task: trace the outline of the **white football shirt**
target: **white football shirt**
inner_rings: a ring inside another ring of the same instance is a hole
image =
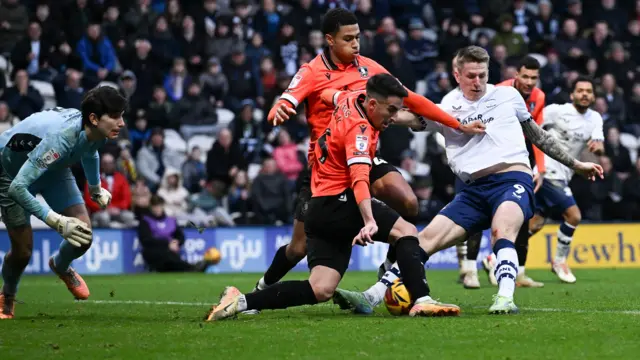
[[[462,91],[456,89],[447,94],[439,105],[444,111],[457,118],[461,123],[465,124],[478,120],[482,121],[486,126],[485,134],[478,135],[467,135],[461,132],[434,122],[429,122],[426,130],[436,130],[442,133],[445,139],[445,144],[448,161],[452,171],[464,181],[469,181],[474,173],[501,163],[512,164],[520,163],[529,167],[528,153],[520,123],[529,120],[531,116],[522,97],[514,87],[498,87],[488,84],[485,96],[476,101],[470,101],[464,98]]]
[[[544,119],[542,127],[552,135],[566,152],[575,158],[579,158],[581,153],[585,148],[589,140],[604,141],[603,128],[603,121],[601,115],[597,112],[589,109],[583,114],[579,113],[572,103],[547,105],[543,110],[543,115]],[[574,171],[545,154],[545,160],[546,173],[543,177],[554,180],[570,181]]]

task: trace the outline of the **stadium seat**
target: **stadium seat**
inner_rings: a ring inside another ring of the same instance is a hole
[[[626,133],[620,133],[620,142],[623,146],[629,150],[631,160],[634,164],[638,156],[638,149],[640,146],[640,141],[634,135]]]
[[[172,129],[165,129],[164,132],[165,139],[164,144],[167,148],[182,153],[186,153],[187,149],[187,144],[179,133]]]
[[[117,84],[113,82],[107,81],[102,81],[97,85],[100,86],[110,86],[116,89],[118,89],[119,88]]]
[[[0,70],[8,73],[9,63],[5,57],[1,56],[0,57]]]
[[[263,110],[256,108],[253,112],[253,116],[254,120],[258,122],[262,122],[264,119],[264,114]]]
[[[30,83],[45,99],[48,98],[55,98],[55,91],[51,83],[46,82],[37,80],[31,80]]]
[[[233,112],[227,109],[221,108],[216,109],[216,110],[218,121],[218,125],[225,126],[229,124],[233,120],[235,116]]]
[[[544,55],[536,53],[532,53],[528,55],[534,58],[539,62],[541,67],[544,67],[548,62],[547,58]]]
[[[247,175],[250,182],[254,180],[257,175],[258,175],[261,169],[261,165],[259,164],[249,164],[247,171]]]
[[[477,38],[481,33],[485,33],[489,37],[490,41],[495,36],[496,32],[496,31],[490,28],[475,28],[470,32],[469,37],[471,43],[476,43],[477,39]]]
[[[202,161],[205,162],[207,153],[211,148],[215,142],[215,138],[210,136],[202,135],[194,135],[189,139],[187,145],[189,154],[196,145],[200,148],[202,157]]]

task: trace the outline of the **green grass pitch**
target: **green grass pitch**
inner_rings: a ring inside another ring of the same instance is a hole
[[[258,278],[258,274],[205,274],[102,276],[85,278],[92,292],[91,301],[75,303],[62,283],[51,276],[26,276],[21,283],[15,320],[0,320],[0,358],[6,359],[335,359],[638,359],[640,355],[640,284],[637,269],[619,270],[576,270],[578,281],[575,285],[560,284],[549,271],[528,271],[531,277],[546,282],[543,289],[516,289],[516,301],[522,314],[507,316],[488,315],[486,311],[495,292],[482,273],[482,290],[466,290],[456,283],[457,271],[428,271],[433,297],[462,306],[463,314],[458,318],[415,318],[390,316],[382,304],[373,316],[357,316],[340,310],[332,304],[265,312],[256,316],[241,315],[238,319],[204,324],[202,318],[210,303],[216,302],[224,285],[235,285],[244,291],[250,290]],[[375,279],[375,273],[348,272],[342,284],[343,288],[366,289]],[[307,274],[297,273],[287,278],[304,278]]]

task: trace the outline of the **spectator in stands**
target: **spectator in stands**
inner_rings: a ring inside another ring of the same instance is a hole
[[[184,58],[174,58],[171,70],[164,80],[164,87],[169,98],[174,101],[180,100],[183,96],[188,85],[192,82],[191,77],[187,72],[185,60]]]
[[[636,64],[640,64],[640,42],[636,39],[640,38],[640,16],[636,19],[631,19],[628,25],[626,32],[622,35],[621,40],[623,45],[625,49],[629,54],[630,59]],[[639,10],[640,8],[640,3],[637,2]]]
[[[209,151],[207,155],[206,167],[207,171],[207,181],[214,182],[216,190],[224,191],[231,183],[238,171],[247,169],[247,165],[238,146],[233,140],[233,136],[230,130],[223,128],[218,132],[217,140]]]
[[[131,151],[133,156],[137,156],[139,150],[146,144],[149,139],[151,135],[151,130],[148,125],[148,122],[145,111],[143,109],[139,109],[136,113],[136,117],[134,123],[134,127],[129,131],[131,147]]]
[[[208,40],[205,46],[205,56],[210,58],[215,56],[219,59],[226,59],[231,52],[234,46],[241,46],[244,42],[236,35],[231,32],[231,20],[227,17],[220,17],[216,23],[215,32],[215,36],[209,39]]]
[[[524,56],[527,50],[527,45],[522,35],[513,31],[514,24],[514,20],[513,16],[506,14],[500,16],[498,21],[500,25],[499,30],[491,41],[495,45],[499,44],[505,46],[509,57],[519,57]]]
[[[293,190],[295,182],[304,165],[299,159],[297,145],[293,143],[289,134],[284,128],[278,133],[278,145],[273,152],[273,157],[280,172],[289,180],[292,190]]]
[[[250,197],[249,183],[246,171],[239,171],[236,175],[230,188],[228,197],[229,209],[237,224],[248,224],[250,221],[249,216],[249,212],[251,208]]]
[[[133,184],[137,181],[138,177],[136,165],[131,152],[130,144],[125,143],[123,142],[121,146],[120,155],[118,158],[116,167],[119,172],[123,174],[130,184]]]
[[[614,127],[610,127],[607,132],[607,136],[605,146],[605,153],[612,163],[613,169],[616,173],[622,180],[626,179],[632,170],[633,165],[632,164],[629,151],[626,147],[622,146],[620,142],[620,133],[618,128]]]
[[[151,199],[150,205],[151,211],[142,217],[138,229],[138,236],[142,249],[143,258],[151,271],[164,272],[202,272],[213,263],[203,260],[195,264],[190,264],[180,258],[180,249],[184,243],[185,239],[184,233],[178,224],[176,218],[167,215],[164,210],[164,202],[161,197],[154,195]]]
[[[446,72],[442,72],[438,73],[435,73],[436,77],[434,82],[428,82],[429,89],[428,90],[429,99],[435,103],[440,103],[446,94],[450,92],[453,89],[451,85],[449,74]]]
[[[241,109],[231,124],[231,129],[233,129],[233,138],[235,143],[242,153],[242,155],[247,162],[252,163],[260,163],[260,157],[262,149],[262,140],[263,138],[260,124],[253,118],[254,102],[250,99],[244,99],[241,104]]]
[[[151,99],[154,85],[162,82],[164,77],[162,65],[158,60],[151,52],[151,44],[147,38],[140,37],[135,40],[133,44],[133,48],[127,57],[121,59],[123,67],[131,70],[135,75],[137,79],[136,94],[140,103],[135,105],[145,108]],[[131,108],[130,104],[130,109],[134,111],[138,108]]]
[[[199,78],[199,82],[202,88],[203,95],[211,104],[215,104],[216,107],[224,107],[224,100],[229,91],[229,84],[221,68],[219,58],[213,57],[209,59],[207,66],[207,71],[202,73]]]
[[[187,93],[175,104],[175,115],[180,124],[180,132],[186,140],[197,134],[209,134],[214,132],[217,121],[217,115],[214,106],[206,99],[202,96],[200,84],[196,82],[188,84]]]
[[[107,7],[104,15],[103,30],[106,37],[111,41],[115,48],[116,53],[119,58],[123,58],[126,53],[125,29],[120,18],[120,12],[118,6],[114,4],[112,4]]]
[[[204,44],[202,36],[196,32],[195,22],[191,16],[187,15],[182,20],[182,24],[180,34],[181,34],[178,38],[178,43],[181,55],[187,60],[187,67],[190,73],[198,73],[203,70],[204,64],[203,58],[204,50]]]
[[[615,78],[612,74],[608,73],[603,75],[602,80],[602,87],[601,92],[607,103],[608,112],[614,122],[619,127],[624,124],[626,110],[623,95],[623,90],[618,87]]]
[[[60,74],[53,80],[52,84],[54,88],[56,101],[57,106],[68,108],[80,109],[85,90],[82,85],[83,73],[73,68],[69,68],[64,73]]]
[[[16,43],[20,41],[24,36],[28,26],[29,17],[28,16],[27,8],[17,0],[3,0],[0,4],[0,54],[9,53]]]
[[[272,56],[272,51],[264,44],[263,35],[259,32],[255,32],[252,37],[250,42],[246,48],[245,52],[249,58],[252,63],[256,64],[261,62],[265,57]]]
[[[287,180],[282,173],[279,172],[275,160],[267,158],[263,163],[262,169],[258,175],[254,180],[251,188],[252,202],[252,208],[255,214],[256,223],[273,225],[277,222],[286,223],[291,223],[292,207],[291,194]]]
[[[137,162],[139,174],[144,180],[153,193],[159,187],[166,168],[180,168],[183,160],[181,155],[173,150],[166,148],[164,144],[164,130],[157,128],[152,130],[150,140],[148,145],[140,149],[137,155]]]
[[[185,218],[187,213],[187,199],[190,193],[183,187],[182,175],[178,169],[171,168],[167,168],[164,173],[161,184],[156,194],[163,199],[165,204],[165,212],[170,216],[181,218]]]
[[[561,32],[553,43],[553,48],[558,54],[560,59],[565,65],[571,69],[575,69],[578,65],[576,64],[582,56],[591,56],[591,51],[589,45],[588,40],[580,37],[578,23],[572,17],[564,20]]]
[[[398,38],[389,37],[387,40],[386,56],[381,60],[380,64],[397,77],[404,86],[411,90],[415,90],[416,82],[416,74],[414,70],[413,65],[405,55]]]
[[[594,200],[593,208],[599,209],[600,218],[593,220],[613,220],[625,218],[625,209],[621,205],[623,190],[623,184],[620,178],[615,175],[612,162],[607,156],[601,156],[599,161],[604,171],[604,179],[597,178],[592,185],[592,192]]]
[[[171,115],[174,110],[174,105],[167,97],[167,93],[162,86],[156,86],[153,91],[153,96],[151,102],[149,103],[147,112],[146,112],[149,128],[164,128],[177,130],[179,124],[175,121],[172,121]]]
[[[469,44],[469,41],[467,37],[467,26],[463,21],[456,19],[446,19],[443,23],[442,30],[442,34],[439,38],[439,54],[441,59],[448,62],[452,58],[457,50]]]
[[[538,2],[538,15],[533,16],[529,23],[527,24],[528,30],[527,35],[529,38],[529,47],[530,51],[538,53],[545,53],[551,46],[560,30],[560,22],[557,16],[552,11],[552,3],[548,0],[542,0]]]
[[[194,146],[191,151],[186,161],[182,167],[182,174],[184,181],[184,187],[191,193],[197,193],[201,191],[206,182],[206,168],[201,159],[201,150],[198,146]]]
[[[7,103],[12,113],[19,117],[22,120],[34,113],[42,110],[44,106],[44,100],[41,94],[31,85],[27,71],[23,69],[20,69],[15,72],[14,85],[6,90],[0,99]]]
[[[0,100],[0,134],[10,128],[17,123],[20,119],[13,115],[10,110],[6,102]]]
[[[132,199],[129,184],[125,176],[116,170],[116,163],[114,157],[110,154],[103,154],[101,157],[101,186],[112,194],[112,200],[109,206],[103,210],[92,200],[87,182],[84,189],[84,199],[91,216],[94,227],[105,228],[109,228],[113,226],[112,222],[117,222],[127,227],[133,227],[135,219],[134,213],[130,211]]]
[[[603,61],[613,39],[608,23],[604,21],[599,21],[594,24],[593,30],[589,38],[589,44],[591,53],[599,62]]]
[[[606,60],[603,67],[609,73],[613,75],[617,83],[621,88],[625,94],[628,94],[635,79],[635,73],[636,64],[630,61],[621,42],[613,42]]]
[[[133,205],[132,207],[137,219],[143,215],[149,212],[150,208],[150,202],[152,195],[151,191],[142,178],[138,178],[135,183],[132,189],[132,197]]]
[[[188,220],[191,221],[200,226],[210,227],[217,226],[235,226],[234,220],[224,207],[222,206],[223,202],[218,190],[214,186],[213,184],[209,183],[210,184],[205,184],[201,191],[190,196],[189,199],[189,207],[192,211],[188,216]]]
[[[414,191],[418,199],[418,206],[419,206],[417,218],[415,220],[421,223],[429,223],[445,205],[444,203],[433,196],[433,187],[431,178],[427,177],[422,177],[415,180]]]
[[[251,63],[244,53],[244,45],[237,44],[233,46],[231,56],[223,62],[223,70],[228,81],[235,86],[230,87],[229,95],[225,103],[227,108],[235,112],[239,111],[242,106],[242,100],[247,99],[255,99],[261,107],[264,103],[263,90],[257,66]]]
[[[636,221],[640,220],[640,158],[636,160],[635,167],[629,178],[624,182],[623,189],[623,197],[630,211],[627,217],[624,218],[627,220],[631,220]]]
[[[281,20],[280,29],[277,39],[277,45],[273,47],[273,52],[275,61],[279,68],[283,69],[285,73],[291,76],[295,75],[298,70],[298,62],[300,46],[297,39],[298,37],[290,19],[286,18]]]
[[[281,15],[277,12],[275,0],[263,0],[261,8],[257,12],[254,17],[254,29],[264,37],[267,41],[268,46],[272,47],[276,47],[278,43],[277,40],[278,33],[280,29],[282,19]]]
[[[629,102],[629,108],[627,112],[627,131],[635,135],[636,136],[640,136],[640,82],[636,82],[632,87],[631,96]]]
[[[619,34],[621,33],[624,27],[624,23],[620,20],[627,18],[625,11],[619,8],[616,3],[616,0],[601,0],[600,6],[597,7],[592,20],[597,21],[601,21],[606,22],[614,33]]]
[[[169,27],[166,17],[162,15],[157,17],[151,33],[149,37],[151,44],[151,52],[156,59],[160,62],[162,68],[170,68],[173,62],[174,65],[176,60],[175,58],[179,56],[179,48],[174,36]],[[181,60],[184,66],[184,59]],[[170,94],[172,93],[168,90],[167,90]]]
[[[123,72],[118,81],[119,90],[122,95],[128,100],[129,106],[129,111],[134,111],[142,107],[145,102],[141,95],[138,91],[138,81],[136,76],[134,72],[130,70],[127,70]]]
[[[31,79],[51,82],[57,72],[50,66],[51,62],[51,56],[50,52],[54,45],[41,40],[42,30],[38,22],[32,21],[29,25],[26,37],[16,43],[11,55],[11,60],[14,67],[19,68],[26,69]]]
[[[277,73],[273,61],[271,57],[268,56],[263,58],[260,62],[260,70],[261,80],[265,93],[270,93],[276,88],[277,84]]]
[[[137,36],[148,36],[151,28],[158,14],[154,10],[151,6],[151,0],[136,0],[135,3],[124,16],[124,23],[126,27],[126,32],[129,34],[134,34]]]
[[[427,38],[424,34],[424,24],[420,18],[413,18],[409,24],[409,35],[404,44],[404,51],[408,60],[410,61],[418,79],[424,79],[432,70],[434,68],[435,62],[439,54],[438,50],[437,38]]]
[[[103,81],[117,81],[117,75],[116,71],[117,57],[113,46],[108,38],[101,33],[101,24],[98,22],[93,22],[88,25],[86,35],[78,42],[77,51],[82,60],[84,73],[84,76],[91,80],[92,87]]]

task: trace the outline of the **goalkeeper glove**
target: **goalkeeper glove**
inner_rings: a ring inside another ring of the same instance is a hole
[[[76,218],[63,216],[51,210],[47,215],[45,221],[48,225],[59,233],[67,241],[74,246],[79,247],[90,244],[92,240],[92,230],[86,223]]]
[[[107,207],[111,202],[112,197],[111,193],[107,190],[98,185],[99,186],[90,186],[91,199],[99,205],[103,209],[107,208]]]

